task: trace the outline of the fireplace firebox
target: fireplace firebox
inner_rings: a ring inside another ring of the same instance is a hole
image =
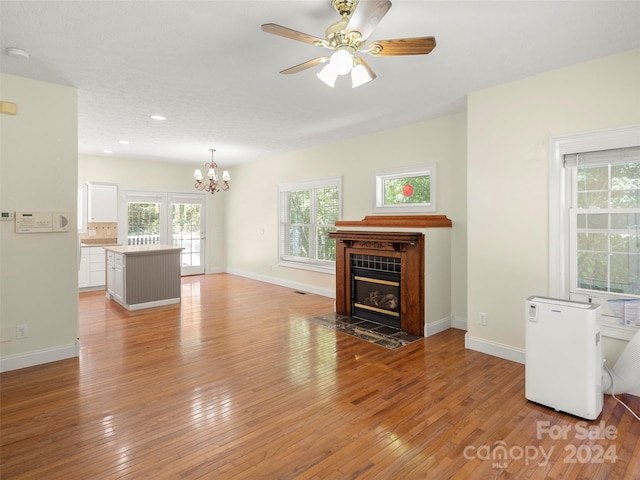
[[[351,254],[351,311],[353,317],[369,320],[401,329],[401,313],[400,308],[401,262],[399,258],[371,255]]]

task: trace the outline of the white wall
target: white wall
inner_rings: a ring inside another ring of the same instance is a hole
[[[316,147],[234,167],[231,172],[234,183],[228,194],[226,214],[227,248],[227,266],[229,271],[272,282],[333,296],[335,289],[335,276],[298,269],[278,266],[278,183],[313,180],[341,176],[343,188],[343,220],[359,220],[372,213],[374,198],[374,172],[384,168],[436,163],[437,167],[437,214],[444,214],[453,221],[451,258],[452,264],[452,312],[463,320],[466,312],[466,113],[459,113],[341,142]]]
[[[640,50],[634,50],[470,94],[468,100],[468,193],[468,339],[472,348],[518,360],[524,360],[524,301],[530,295],[549,295],[548,211],[549,137],[640,123]],[[479,326],[478,312],[487,313],[487,326]]]
[[[76,232],[77,158],[77,94],[76,89],[3,74],[0,79],[2,101],[17,103],[17,115],[0,115],[1,156],[0,163],[0,206],[3,211],[64,212],[69,214],[71,225],[69,233],[15,234],[14,222],[0,222],[0,325],[2,333],[1,356],[1,369],[4,371],[75,356],[78,331],[78,249]],[[19,324],[28,324],[28,338],[15,340],[15,327]]]

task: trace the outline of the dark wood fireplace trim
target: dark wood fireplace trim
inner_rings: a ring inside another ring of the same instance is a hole
[[[342,315],[351,316],[351,265],[350,258],[352,254],[375,255],[399,258],[401,262],[400,313],[401,329],[411,335],[424,336],[424,297],[425,293],[424,284],[424,234],[417,232],[338,231],[330,233],[330,237],[336,239],[336,312]]]
[[[335,227],[363,227],[408,228],[433,228],[452,227],[452,221],[444,215],[374,215],[370,216],[366,216],[361,220],[340,220],[335,222]]]

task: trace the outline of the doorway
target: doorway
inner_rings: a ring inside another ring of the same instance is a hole
[[[205,194],[189,194],[122,190],[119,205],[119,223],[125,226],[119,230],[118,242],[123,245],[147,245],[162,244],[182,248],[181,257],[181,276],[203,274],[205,270],[206,237],[205,232]]]
[[[171,212],[171,223],[172,245],[183,248],[181,255],[181,275],[187,275],[204,274],[204,250],[206,237],[204,223],[205,195],[169,194],[169,201]]]

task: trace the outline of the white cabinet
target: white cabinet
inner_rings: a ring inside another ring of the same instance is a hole
[[[97,289],[97,287],[104,287],[106,281],[105,274],[105,257],[104,248],[100,247],[81,247],[81,259],[79,271],[79,288],[90,288]]]
[[[91,259],[89,251],[87,248],[81,248],[81,255],[78,280],[79,282],[79,288],[85,288],[90,287],[90,269]]]
[[[106,286],[107,296],[108,298],[114,294],[115,284],[115,271],[113,259],[113,253],[107,252],[107,259],[106,282],[107,280]]]
[[[106,273],[105,254],[104,247],[90,247],[90,283],[92,287],[104,286],[106,283],[105,271]]]
[[[88,183],[88,222],[101,223],[113,223],[117,222],[117,207],[118,187],[114,184],[110,184]]]
[[[107,297],[112,298],[124,304],[124,256],[123,254],[111,251],[107,251],[107,270],[106,274],[107,282]]]

